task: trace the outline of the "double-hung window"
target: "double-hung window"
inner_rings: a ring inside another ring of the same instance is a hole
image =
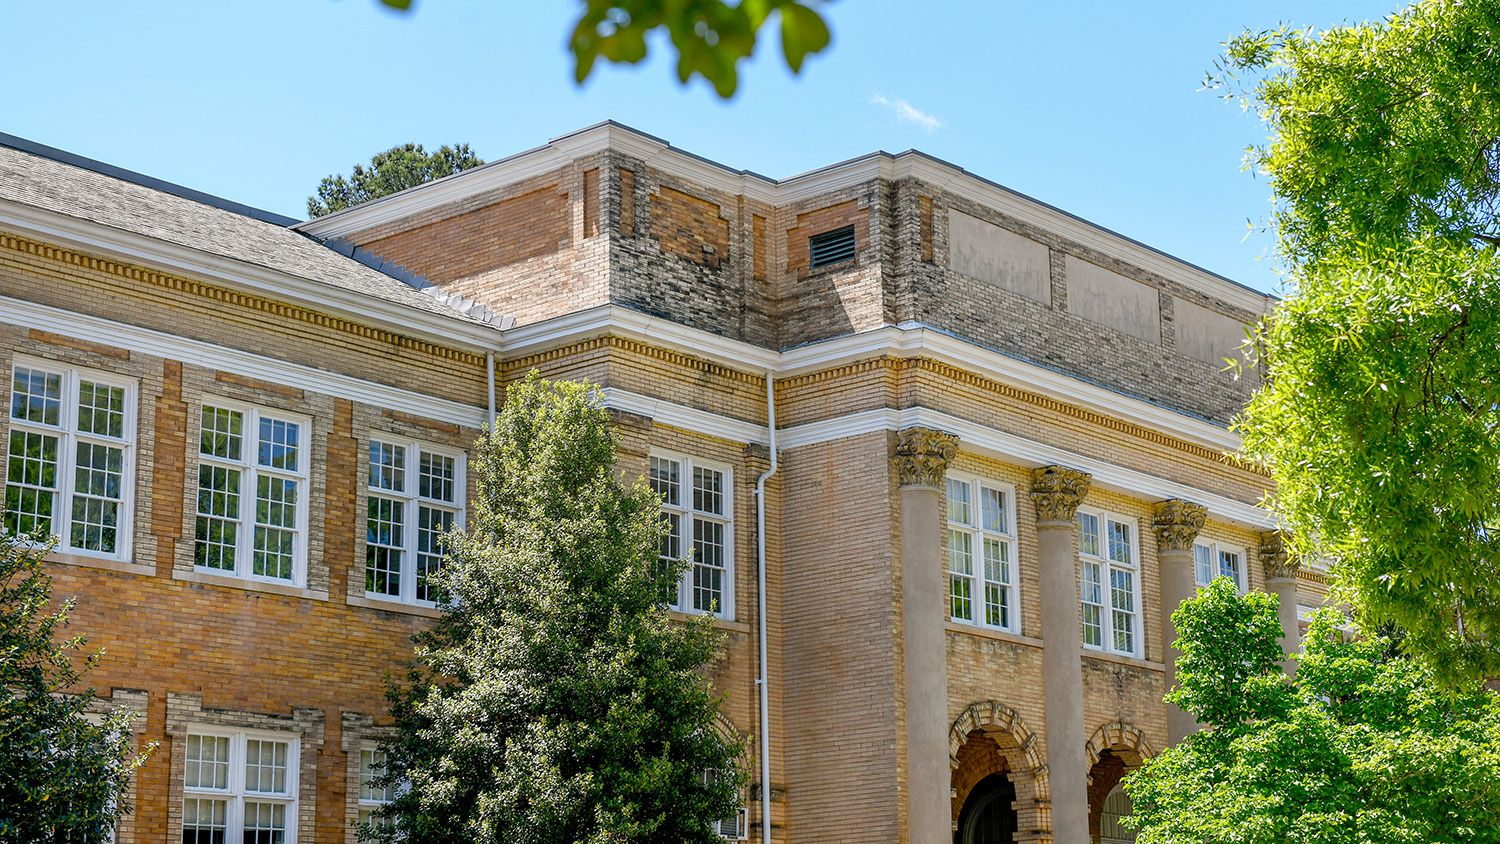
[[[365,589],[368,596],[430,605],[437,598],[429,583],[429,576],[437,571],[443,558],[442,539],[448,531],[463,525],[464,480],[463,453],[389,438],[371,440],[368,452],[368,474]]]
[[[1016,551],[1013,487],[970,476],[950,474],[947,480],[948,549],[950,618],[954,621],[1013,631],[1019,628],[1019,605],[1017,594]]]
[[[1137,657],[1140,650],[1140,601],[1138,543],[1136,521],[1127,517],[1090,509],[1080,509],[1077,517],[1079,538],[1082,639],[1086,647]]]
[[[194,552],[197,569],[251,579],[300,585],[305,577],[308,507],[307,496],[309,420],[294,415],[210,398],[201,406],[198,445],[199,458]]]
[[[184,749],[182,844],[224,844],[231,841],[247,844],[296,844],[298,740],[279,734],[231,732],[206,729],[188,731]]]
[[[1241,549],[1223,546],[1217,543],[1207,542],[1196,542],[1193,547],[1196,583],[1202,588],[1221,576],[1230,578],[1235,584],[1237,591],[1243,593],[1247,588],[1245,567],[1243,563],[1244,555]]]
[[[748,811],[743,805],[736,805],[729,814],[722,818],[715,820],[712,824],[712,831],[725,840],[734,841],[748,840]],[[711,769],[707,769],[700,772],[700,781],[706,786],[712,786],[718,779],[721,772]]]
[[[376,813],[395,797],[395,788],[382,784],[386,771],[387,762],[386,752],[375,745],[369,744],[359,750],[359,768],[358,821],[361,825],[370,824],[382,824],[384,820],[377,817]]]
[[[682,611],[712,614],[725,619],[733,617],[733,565],[732,474],[730,468],[678,455],[653,455],[650,459],[650,485],[662,499],[662,513],[666,528],[659,553],[664,562],[674,562],[688,555],[692,563],[666,601],[672,608]]]
[[[136,384],[128,379],[45,361],[17,358],[12,369],[3,528],[11,534],[27,534],[36,531],[57,537],[59,551],[118,560],[129,558],[133,498]]]

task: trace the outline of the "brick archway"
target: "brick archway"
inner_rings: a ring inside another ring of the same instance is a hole
[[[1089,766],[1089,827],[1091,840],[1099,840],[1104,804],[1109,794],[1119,783],[1126,773],[1139,767],[1155,753],[1141,730],[1126,722],[1118,721],[1103,725],[1096,729],[1086,743],[1085,749]]]
[[[956,824],[963,806],[975,786],[989,774],[1004,773],[1015,787],[1015,807],[1017,823],[1016,841],[1044,844],[1051,841],[1050,813],[1050,791],[1046,764],[1040,752],[1039,741],[1019,713],[1003,703],[990,700],[969,704],[950,726],[950,767],[952,771],[953,819]]]

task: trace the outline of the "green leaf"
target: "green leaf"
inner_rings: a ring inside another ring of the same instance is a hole
[[[782,44],[784,56],[789,68],[798,74],[807,55],[821,51],[831,42],[831,35],[825,22],[817,12],[796,2],[789,2],[780,7]]]

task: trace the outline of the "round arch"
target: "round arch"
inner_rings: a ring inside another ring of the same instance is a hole
[[[1010,779],[1015,791],[1014,803],[1017,821],[1016,842],[1050,840],[1050,791],[1045,761],[1040,752],[1040,743],[1021,715],[1012,708],[998,701],[987,700],[972,703],[961,712],[950,727],[950,768],[953,773],[953,822],[957,823],[961,811],[974,787],[991,774],[1002,773]],[[985,741],[984,749],[996,759],[981,769],[969,770],[961,767],[960,755],[971,757],[965,746],[976,740]]]
[[[1133,833],[1117,830],[1118,836],[1107,835],[1105,816],[1128,810],[1128,799],[1120,789],[1120,783],[1126,772],[1138,768],[1154,755],[1154,750],[1142,730],[1126,722],[1118,721],[1099,726],[1086,742],[1085,749],[1089,766],[1088,790],[1089,798],[1089,825],[1091,840],[1125,841],[1134,839]]]

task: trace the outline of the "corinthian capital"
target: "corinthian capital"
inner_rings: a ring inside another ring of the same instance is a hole
[[[944,483],[947,467],[956,454],[958,441],[956,436],[939,431],[923,428],[910,428],[898,432],[898,440],[893,459],[901,486],[920,485],[941,487]]]
[[[1284,534],[1278,530],[1260,534],[1259,556],[1264,572],[1266,579],[1295,577],[1301,565],[1288,554]]]
[[[1030,494],[1036,508],[1038,521],[1072,521],[1077,509],[1087,494],[1092,478],[1090,474],[1054,465],[1033,470],[1033,482]]]
[[[1206,519],[1207,510],[1205,506],[1179,499],[1169,499],[1155,504],[1153,522],[1160,550],[1190,550]]]

